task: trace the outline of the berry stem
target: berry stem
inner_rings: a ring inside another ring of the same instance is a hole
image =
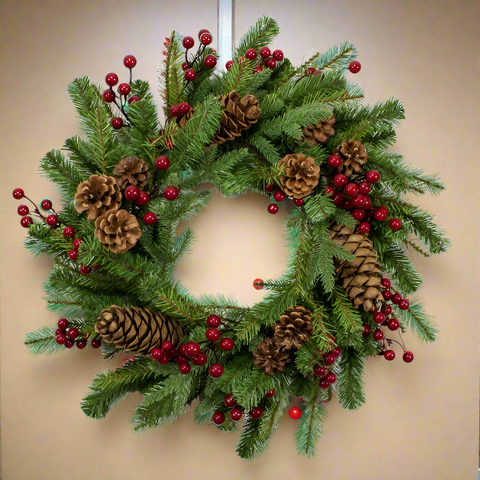
[[[44,220],[47,218],[39,211],[39,210],[37,206],[30,198],[25,195],[24,194],[24,198],[28,200],[34,207],[34,212]]]

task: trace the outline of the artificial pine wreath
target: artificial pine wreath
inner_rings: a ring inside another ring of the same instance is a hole
[[[263,451],[287,408],[292,419],[300,419],[296,436],[299,454],[314,455],[326,404],[335,394],[344,408],[356,409],[365,401],[362,378],[367,356],[379,356],[392,361],[400,351],[408,364],[415,358],[404,346],[401,334],[409,327],[424,341],[434,341],[436,330],[420,303],[409,299],[422,282],[408,256],[409,250],[427,256],[445,251],[448,243],[430,214],[402,198],[403,193],[438,193],[444,188],[440,180],[404,163],[401,156],[386,149],[396,141],[394,126],[405,116],[402,104],[394,98],[370,107],[361,105],[362,90],[345,77],[360,70],[353,45],[346,43],[313,56],[295,68],[281,51],[268,48],[279,28],[273,19],[262,17],[242,38],[224,74],[214,70],[219,55],[209,47],[213,36],[204,29],[199,34],[200,48],[193,54],[194,39],[174,32],[166,39],[162,74],[165,123],[160,125],[148,83],[131,78],[137,60],[129,54],[123,61],[130,72],[130,82],[120,84],[116,73],[107,74],[105,92],[84,77],[74,80],[68,90],[80,117],[84,136],[68,138],[62,150],[49,151],[41,162],[42,172],[57,185],[65,201],[58,213],[47,198],[31,212],[27,205],[18,207],[22,225],[29,229],[25,246],[36,255],[50,255],[55,262],[46,284],[47,306],[61,317],[56,326],[46,326],[27,335],[25,343],[34,354],[55,352],[68,348],[101,347],[106,361],[121,352],[131,352],[133,357],[115,370],[97,374],[81,406],[87,415],[100,419],[129,392],[139,391],[143,396],[133,420],[137,431],[155,427],[193,408],[196,422],[227,430],[242,429],[236,452],[244,459]],[[227,198],[250,190],[273,198],[267,210],[274,215],[282,202],[292,205],[287,223],[291,253],[288,268],[280,279],[254,281],[254,287],[271,291],[262,301],[248,309],[220,296],[192,297],[173,277],[174,267],[190,247],[194,233],[189,229],[177,236],[177,226],[206,206],[212,191],[199,188],[208,181]],[[30,199],[17,187],[13,197]]]

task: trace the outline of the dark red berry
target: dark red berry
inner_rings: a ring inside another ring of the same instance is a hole
[[[384,315],[390,315],[392,312],[392,307],[388,305],[387,305],[383,308],[382,312],[386,314]]]
[[[181,116],[180,110],[178,105],[175,105],[170,108],[170,113],[173,117],[177,117]]]
[[[408,310],[409,308],[409,301],[405,299],[403,299],[398,303],[398,307],[402,310]]]
[[[169,358],[167,355],[163,354],[157,361],[159,362],[157,363],[164,365],[168,363],[170,359]]]
[[[345,194],[351,197],[353,197],[357,194],[359,190],[356,184],[354,183],[347,183],[344,188],[343,190]]]
[[[135,95],[131,96],[128,100],[129,105],[130,104],[135,103],[141,100],[141,98]]]
[[[210,328],[206,330],[206,337],[208,340],[213,342],[219,340],[220,336],[220,332],[215,328]]]
[[[74,340],[69,339],[65,342],[64,346],[69,349],[73,347],[75,343]]]
[[[157,222],[157,218],[155,214],[151,212],[147,212],[143,217],[143,223],[145,223],[147,225],[152,225],[156,223]]]
[[[365,200],[365,202],[363,208],[366,209],[371,208],[372,205],[371,202],[370,198],[368,196],[364,196]]]
[[[279,210],[279,208],[277,204],[273,203],[268,205],[267,209],[270,214],[276,214]]]
[[[333,194],[335,191],[334,187],[330,185],[327,185],[327,186],[324,191],[325,194],[328,195]]]
[[[225,67],[227,71],[229,71],[233,65],[234,63],[234,61],[232,60],[230,60],[226,62]]]
[[[242,416],[242,412],[240,409],[236,408],[234,408],[230,413],[230,418],[234,421],[238,421],[240,420]]]
[[[157,348],[153,348],[150,353],[151,357],[155,360],[158,360],[161,356],[165,355],[164,354],[161,349]]]
[[[212,416],[212,420],[216,425],[220,425],[224,423],[225,419],[225,415],[221,412],[217,412]]]
[[[224,403],[228,408],[232,408],[236,405],[236,401],[233,396],[233,394],[226,394],[224,398]]]
[[[266,67],[272,69],[274,69],[276,66],[276,61],[272,58],[268,58],[265,62]]]
[[[256,290],[262,290],[264,287],[263,280],[259,278],[258,278],[253,281],[253,285]]]
[[[177,355],[174,359],[177,364],[180,365],[188,362],[185,356],[183,355]]]
[[[255,407],[249,412],[250,416],[254,419],[258,419],[262,417],[263,413],[263,409],[257,406],[258,407]]]
[[[335,363],[336,359],[335,355],[330,354],[325,357],[325,363],[328,365],[333,365],[331,364]]]
[[[274,193],[274,197],[275,201],[280,202],[284,201],[286,197],[286,196],[283,191],[282,191],[279,190]]]
[[[275,389],[270,389],[272,390],[268,390],[265,395],[268,398],[273,398],[275,394]]]
[[[183,363],[179,365],[179,369],[180,373],[185,374],[186,374],[190,373],[191,369],[191,366],[187,363]]]
[[[73,238],[75,235],[75,231],[73,227],[68,226],[64,228],[62,233],[65,238]]]
[[[384,277],[384,278],[381,279],[381,285],[386,288],[390,288],[391,284],[391,283],[390,279]]]
[[[58,219],[56,215],[52,214],[46,217],[46,223],[51,226],[53,226],[57,225],[58,221]]]
[[[341,165],[342,161],[340,157],[333,155],[332,155],[328,158],[327,162],[329,166],[333,168],[337,168]]]
[[[140,191],[138,198],[135,200],[135,204],[138,206],[142,206],[146,205],[149,202],[150,198],[147,192],[143,191]]]
[[[335,374],[336,373],[330,372],[325,377],[325,381],[330,384],[331,384],[335,383],[337,378]]]
[[[316,365],[314,368],[314,372],[317,377],[322,377],[326,375],[327,371],[328,370],[324,367],[319,365]]]
[[[119,79],[117,74],[114,73],[110,73],[106,75],[105,80],[106,84],[111,87],[115,86],[118,83]]]
[[[234,347],[234,342],[229,338],[225,338],[221,340],[220,344],[220,348],[225,351],[229,351],[233,349]]]
[[[267,47],[262,47],[259,52],[261,57],[263,58],[267,58],[271,56],[271,50]]]
[[[111,121],[111,124],[114,129],[121,129],[123,126],[123,122],[122,118],[118,117],[114,117]]]
[[[296,407],[292,407],[289,411],[289,417],[292,419],[297,420],[301,417],[303,412],[302,411],[300,408]]]
[[[373,337],[376,341],[380,341],[384,338],[384,334],[382,330],[378,329],[373,332]]]
[[[79,254],[78,251],[79,250],[73,249],[69,251],[68,255],[71,260],[75,260],[77,259]]]
[[[203,33],[200,37],[200,41],[203,45],[207,46],[211,44],[213,39],[211,34],[207,32],[205,33]]]
[[[180,190],[173,186],[168,186],[165,190],[163,194],[166,199],[172,201],[179,197]]]
[[[219,364],[214,364],[209,367],[209,374],[214,378],[218,378],[222,375],[224,371],[223,367]]]
[[[283,51],[276,49],[278,50],[273,51],[272,55],[273,57],[276,61],[280,61],[283,60],[284,56]]]
[[[112,102],[115,98],[115,97],[114,93],[110,90],[105,90],[102,95],[104,100],[109,103]]]
[[[370,231],[371,227],[369,223],[367,222],[362,222],[359,226],[358,228],[361,233],[367,233]]]
[[[190,68],[190,66],[188,62],[184,62],[182,65],[183,72],[184,71],[185,71]]]
[[[270,193],[274,191],[276,187],[274,184],[269,184],[265,186],[265,190]]]
[[[200,353],[199,355],[192,359],[192,363],[195,365],[200,366],[204,365],[207,361],[208,360],[206,354],[204,353]]]
[[[380,175],[378,171],[374,170],[372,170],[366,173],[366,178],[367,182],[371,183],[375,183],[380,179]]]
[[[401,301],[403,299],[401,295],[399,293],[396,293],[392,296],[391,300],[393,304],[398,305]]]
[[[73,245],[74,249],[78,249],[83,240],[82,238],[78,238],[73,241]]]
[[[24,190],[20,188],[15,188],[12,193],[13,197],[17,200],[19,200],[23,198],[24,196]]]
[[[341,349],[338,347],[337,347],[330,352],[330,353],[336,357],[337,358],[339,357],[341,353]]]
[[[384,353],[384,358],[389,361],[391,361],[395,359],[395,352],[392,350],[386,350]]]
[[[370,326],[365,324],[364,323],[363,328],[362,336],[365,338],[368,336],[371,330]]]
[[[217,328],[221,323],[221,319],[216,315],[210,315],[207,319],[207,324],[210,328],[211,327]]]
[[[41,206],[42,210],[47,211],[51,210],[52,208],[52,201],[49,199],[44,199],[43,201],[42,199]]]
[[[157,170],[167,170],[170,166],[170,161],[167,157],[162,155],[163,156],[158,157],[155,162],[155,166]]]
[[[263,72],[263,68],[261,67],[255,67],[254,70],[254,74],[260,73]]]
[[[57,324],[60,329],[64,330],[68,327],[69,323],[69,322],[66,318],[62,318],[58,320]]]
[[[378,208],[374,213],[374,218],[378,221],[383,221],[386,219],[387,215],[387,214],[384,209]]]
[[[363,182],[358,185],[358,190],[360,194],[364,195],[368,195],[371,189],[370,184],[366,182]]]
[[[125,190],[124,195],[127,200],[133,201],[137,200],[140,194],[140,190],[137,186],[133,185],[129,185]]]
[[[330,385],[326,380],[325,378],[322,378],[319,383],[319,386],[323,389],[327,389],[331,386]]]
[[[356,61],[352,61],[351,63],[350,61],[349,68],[348,66],[350,72],[354,74],[358,73],[361,69],[361,65],[360,62]]]
[[[251,48],[247,50],[245,54],[245,57],[250,60],[253,60],[257,58],[257,53],[255,49]]]
[[[81,265],[79,268],[81,273],[84,275],[86,275],[90,274],[92,270],[91,267],[85,265]]]
[[[338,174],[333,177],[333,182],[335,185],[335,186],[340,188],[347,184],[348,180],[346,176],[342,174]]]
[[[364,210],[358,209],[354,209],[352,212],[352,217],[356,220],[361,220],[364,218],[365,214]]]
[[[183,47],[187,49],[187,50],[193,48],[194,44],[195,46],[195,42],[194,39],[190,36],[186,36],[188,37],[184,37],[183,42],[182,40]]]
[[[373,316],[373,320],[377,323],[383,323],[385,320],[385,316],[383,313],[379,312],[375,312]]]
[[[127,83],[121,83],[118,88],[118,90],[120,94],[125,96],[129,94],[131,92],[131,88],[129,84]]]
[[[204,60],[204,63],[207,68],[214,68],[217,64],[217,58],[213,55],[210,54],[206,56]]]
[[[67,334],[69,338],[73,339],[77,338],[79,334],[79,330],[77,328],[73,327],[68,329]]]
[[[30,224],[33,224],[33,221],[32,217],[28,216],[25,216],[21,218],[20,222],[22,227],[27,228],[28,228]]]
[[[314,75],[316,73],[316,69],[312,67],[310,67],[306,70],[306,74],[309,75]]]
[[[392,319],[389,320],[387,325],[389,329],[389,330],[394,331],[398,329],[400,325],[397,319],[392,318]]]
[[[130,69],[135,67],[137,63],[137,62],[136,58],[132,55],[127,55],[126,57],[125,55],[123,62],[125,67]]]
[[[397,218],[395,218],[389,221],[389,228],[395,231],[400,229],[402,225],[401,221]]]
[[[359,194],[352,199],[352,203],[355,208],[360,208],[364,206],[365,202],[365,198],[363,195]]]
[[[338,192],[334,194],[333,199],[333,203],[337,206],[341,206],[345,203],[346,199],[345,198],[341,193]]]
[[[64,333],[64,330],[60,328],[57,328],[55,332],[55,336],[60,335],[58,334]]]
[[[403,355],[403,361],[406,363],[410,363],[414,360],[414,356],[412,352],[410,351],[405,351],[405,352]]]
[[[56,342],[61,345],[65,344],[65,343],[67,340],[67,336],[64,334],[62,333],[56,336]]]
[[[303,199],[299,198],[294,198],[293,201],[294,205],[298,207],[304,206],[305,202]]]
[[[193,342],[189,342],[186,347],[185,352],[188,357],[193,358],[199,355],[201,352],[200,346],[197,343]]]
[[[168,341],[164,341],[161,346],[161,350],[166,353],[170,352],[173,348],[173,346],[172,342]]]
[[[97,339],[95,339],[91,341],[91,346],[96,349],[101,347],[101,340]]]

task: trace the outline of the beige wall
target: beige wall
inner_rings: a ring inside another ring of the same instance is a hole
[[[478,430],[478,141],[478,5],[473,1],[364,1],[342,0],[318,2],[237,1],[236,30],[238,35],[262,13],[277,17],[283,32],[275,44],[296,62],[311,49],[324,49],[347,38],[358,46],[363,69],[355,79],[364,86],[368,102],[394,95],[404,101],[408,117],[399,131],[398,149],[411,161],[430,171],[440,171],[449,189],[443,196],[419,198],[420,205],[434,212],[454,243],[449,255],[416,262],[426,281],[421,294],[442,330],[437,344],[424,346],[408,335],[406,341],[416,355],[414,364],[369,360],[366,375],[367,404],[356,412],[342,411],[336,401],[329,405],[327,423],[314,461],[294,456],[294,422],[285,418],[264,456],[250,464],[235,458],[236,436],[194,426],[190,414],[171,425],[141,436],[132,434],[129,417],[139,396],[131,397],[99,423],[84,416],[78,405],[96,371],[105,367],[99,353],[91,350],[67,352],[53,357],[32,358],[21,344],[26,332],[56,320],[42,301],[42,284],[52,264],[46,259],[33,260],[21,245],[26,232],[20,226],[11,190],[20,185],[35,199],[57,198],[53,186],[35,174],[43,154],[77,131],[76,118],[65,93],[69,80],[85,74],[99,82],[107,71],[120,69],[123,54],[134,53],[140,62],[134,73],[155,82],[163,39],[173,27],[193,35],[202,27],[216,29],[216,4],[215,0],[163,2],[155,1],[3,0],[1,6],[1,79],[0,118],[2,175],[1,226],[1,390],[3,480],[70,480],[109,478],[140,480],[158,478],[185,479],[265,479],[284,478],[359,479],[464,480],[476,478]],[[262,296],[250,286],[253,278],[277,276],[285,262],[281,222],[283,215],[271,216],[266,213],[266,198],[249,195],[233,200],[214,199],[209,210],[192,221],[198,237],[195,252],[178,268],[178,277],[194,292],[224,292],[252,304]]]

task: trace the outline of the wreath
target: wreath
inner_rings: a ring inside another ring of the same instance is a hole
[[[353,44],[345,43],[309,57],[297,68],[280,51],[268,48],[279,29],[274,19],[263,17],[242,37],[224,73],[214,70],[218,60],[209,30],[199,31],[199,47],[194,54],[195,39],[173,32],[166,40],[161,75],[165,121],[161,125],[148,82],[131,78],[137,59],[130,54],[123,59],[129,73],[129,83],[120,83],[116,73],[106,75],[107,90],[93,84],[85,77],[74,80],[68,90],[80,118],[83,135],[67,139],[61,150],[51,150],[41,161],[42,173],[56,184],[65,202],[57,212],[48,198],[37,205],[18,187],[13,198],[29,200],[33,206],[18,206],[22,226],[27,227],[26,249],[53,257],[53,267],[45,286],[47,307],[61,318],[55,326],[44,326],[26,336],[25,345],[35,354],[56,352],[71,348],[100,347],[106,361],[125,351],[133,355],[119,367],[97,373],[81,407],[88,416],[102,419],[113,405],[135,390],[143,395],[133,419],[136,432],[155,427],[193,408],[195,421],[229,431],[243,426],[236,453],[245,459],[263,451],[286,410],[299,423],[296,435],[298,453],[313,456],[328,402],[336,395],[343,408],[357,409],[365,400],[362,378],[367,357],[380,356],[391,362],[400,353],[408,364],[415,358],[405,347],[401,334],[409,328],[425,341],[434,341],[436,330],[420,302],[409,299],[422,282],[408,255],[410,251],[426,256],[446,251],[448,242],[430,214],[401,197],[405,194],[439,193],[444,187],[439,179],[403,162],[401,155],[387,150],[396,140],[394,126],[405,117],[402,103],[392,98],[372,106],[362,106],[362,88],[346,79],[361,70]],[[194,297],[172,277],[176,265],[192,244],[191,228],[177,236],[177,226],[204,208],[212,194],[211,186],[228,198],[251,190],[269,198],[268,213],[274,214],[287,203],[290,212],[286,222],[290,252],[288,267],[280,279],[256,279],[253,287],[270,291],[260,302],[249,308],[221,296]]]

